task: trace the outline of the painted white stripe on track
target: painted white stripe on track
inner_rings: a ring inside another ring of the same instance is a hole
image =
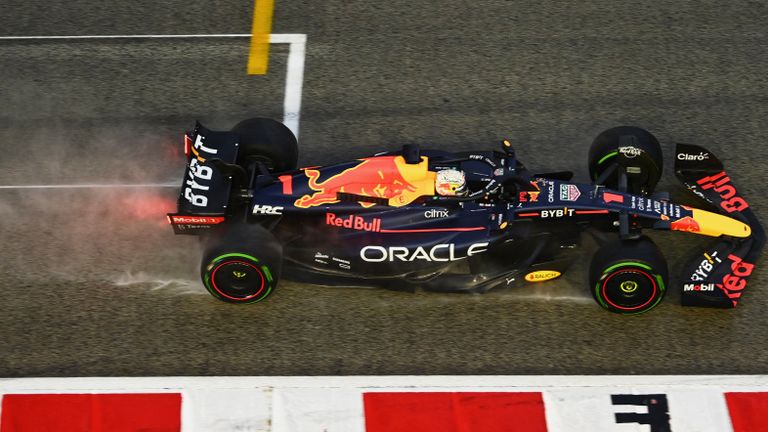
[[[133,35],[44,35],[22,36],[0,36],[0,40],[58,40],[87,39],[127,39],[132,38],[136,39],[145,38],[227,38],[250,37],[250,34],[174,34],[152,35],[145,35],[135,34]]]
[[[176,188],[180,187],[179,183],[149,183],[147,184],[75,184],[43,185],[0,185],[0,190],[29,189],[94,189],[98,188],[105,189],[130,188]]]

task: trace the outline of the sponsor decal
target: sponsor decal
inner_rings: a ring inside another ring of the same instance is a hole
[[[616,194],[608,192],[604,192],[603,195],[603,199],[605,203],[617,202],[618,203],[624,203],[624,196],[619,194]]]
[[[696,189],[689,189],[689,190],[700,198],[706,201],[710,201],[707,198],[700,190]]]
[[[540,217],[543,218],[554,218],[569,217],[574,215],[574,209],[564,208],[563,209],[549,210],[541,210]]]
[[[398,165],[398,157],[392,156],[379,156],[361,160],[360,163],[322,181],[318,181],[321,174],[319,170],[311,169],[304,170],[308,180],[307,185],[314,192],[303,196],[294,202],[295,207],[306,208],[339,202],[337,194],[342,193],[388,199],[392,205],[401,206],[410,202],[407,197],[419,189],[403,176]],[[361,207],[369,207],[376,204],[372,202],[360,202]]]
[[[438,244],[428,248],[420,246],[414,249],[396,246],[386,247],[373,245],[364,247],[360,250],[360,258],[367,262],[383,262],[387,261],[391,262],[400,261],[408,262],[417,261],[442,262],[454,261],[485,252],[489,244],[488,242],[474,243],[469,247],[465,256],[458,256],[455,252],[455,244]]]
[[[554,194],[555,196],[554,189],[554,183],[550,181],[547,181],[547,199],[549,203],[553,203],[554,201]]]
[[[709,254],[704,254],[705,259],[701,261],[697,269],[691,276],[689,280],[696,281],[704,281],[709,275],[716,265],[722,262],[722,261],[718,256],[717,250]]]
[[[326,213],[326,224],[330,226],[340,227],[359,231],[380,232],[381,230],[381,218],[373,218],[367,221],[364,217],[353,215],[340,217],[333,213]]]
[[[188,171],[188,177],[185,182],[185,187],[183,193],[185,199],[195,206],[202,207],[206,207],[208,203],[208,197],[202,192],[210,190],[210,186],[205,184],[211,180],[213,172],[212,168],[200,164],[197,159],[191,159]]]
[[[328,263],[329,255],[321,253],[322,252],[317,252],[314,256],[314,261],[320,264],[327,265],[328,265]]]
[[[717,192],[722,200],[719,205],[729,213],[742,211],[749,207],[746,201],[742,198],[736,195],[736,189],[731,183],[730,179],[723,170],[721,172],[712,176],[701,178],[696,183],[704,190],[712,189]]]
[[[541,192],[537,191],[521,191],[523,192],[519,192],[519,202],[538,202],[538,198]]]
[[[638,156],[642,153],[641,149],[631,146],[624,146],[618,148],[619,153],[623,155],[624,157],[629,158],[634,158]]]
[[[170,216],[170,222],[173,224],[181,224],[204,225],[214,225],[223,222],[225,218],[223,216],[219,217],[193,216]]]
[[[576,185],[568,184],[560,184],[560,199],[564,201],[576,201],[581,195],[580,191]]]
[[[218,153],[218,149],[209,148],[204,145],[204,139],[206,138],[198,134],[194,143],[191,148],[192,153],[194,154],[196,158],[199,162],[204,163],[207,159],[201,155],[201,152],[206,153],[209,155],[215,155]]]
[[[508,286],[514,282],[516,281],[515,277],[505,277],[506,285]]]
[[[561,276],[561,272],[553,270],[541,270],[537,271],[531,272],[525,275],[525,280],[529,282],[541,282],[554,279]]]
[[[637,290],[638,286],[637,282],[630,280],[628,280],[621,283],[620,286],[621,291],[622,291],[626,293],[631,293]]]
[[[672,207],[674,211],[670,216],[674,216],[675,217],[680,218],[681,214],[681,207],[678,205],[673,205]]]
[[[339,268],[346,270],[350,270],[351,268],[351,261],[342,259],[334,257],[331,259],[338,264]]]
[[[714,291],[715,287],[715,283],[711,283],[707,284],[684,284],[683,291]]]
[[[448,210],[443,210],[431,209],[424,212],[424,217],[428,219],[437,218],[442,218],[450,216]]]
[[[731,273],[724,276],[721,284],[717,284],[717,287],[725,292],[728,298],[730,298],[735,306],[743,291],[747,284],[746,278],[751,275],[754,269],[754,264],[748,263],[742,260],[742,258],[732,254],[727,257],[731,262]]]
[[[677,154],[677,159],[679,160],[692,161],[701,161],[709,159],[710,156],[709,153],[704,152],[700,152],[698,155],[694,154],[681,153]]]
[[[279,206],[261,205],[258,204],[254,205],[252,214],[275,215],[281,215],[285,207]]]

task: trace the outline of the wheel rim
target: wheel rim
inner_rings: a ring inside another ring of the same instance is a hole
[[[659,287],[654,277],[646,271],[635,268],[626,268],[609,273],[603,280],[600,286],[600,292],[601,296],[606,302],[610,306],[619,310],[628,312],[640,310],[652,305],[652,302],[657,298],[659,291]]]
[[[217,293],[226,298],[235,301],[246,301],[251,300],[259,296],[265,291],[266,281],[263,272],[256,266],[248,262],[236,260],[222,262],[216,265],[211,274],[211,284],[213,288]]]

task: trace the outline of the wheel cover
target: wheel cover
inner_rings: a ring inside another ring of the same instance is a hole
[[[659,287],[655,279],[650,273],[638,268],[624,268],[608,274],[602,282],[600,286],[600,295],[610,306],[619,310],[628,312],[641,310],[652,304],[657,297],[659,292]]]
[[[264,273],[256,265],[240,260],[229,260],[218,263],[211,273],[211,283],[212,287],[217,293],[226,298],[235,301],[246,301],[251,300],[259,296],[265,292],[266,284],[266,279]]]

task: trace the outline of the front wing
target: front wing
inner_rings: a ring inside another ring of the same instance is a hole
[[[685,268],[682,279],[682,304],[688,306],[703,306],[729,308],[735,307],[748,283],[748,278],[753,272],[766,240],[763,228],[752,209],[744,198],[737,190],[724,170],[723,165],[711,152],[700,146],[678,143],[675,154],[675,171],[678,178],[696,195],[717,207],[720,212],[749,225],[752,234],[743,238],[724,236],[720,237],[701,254],[695,256]]]

